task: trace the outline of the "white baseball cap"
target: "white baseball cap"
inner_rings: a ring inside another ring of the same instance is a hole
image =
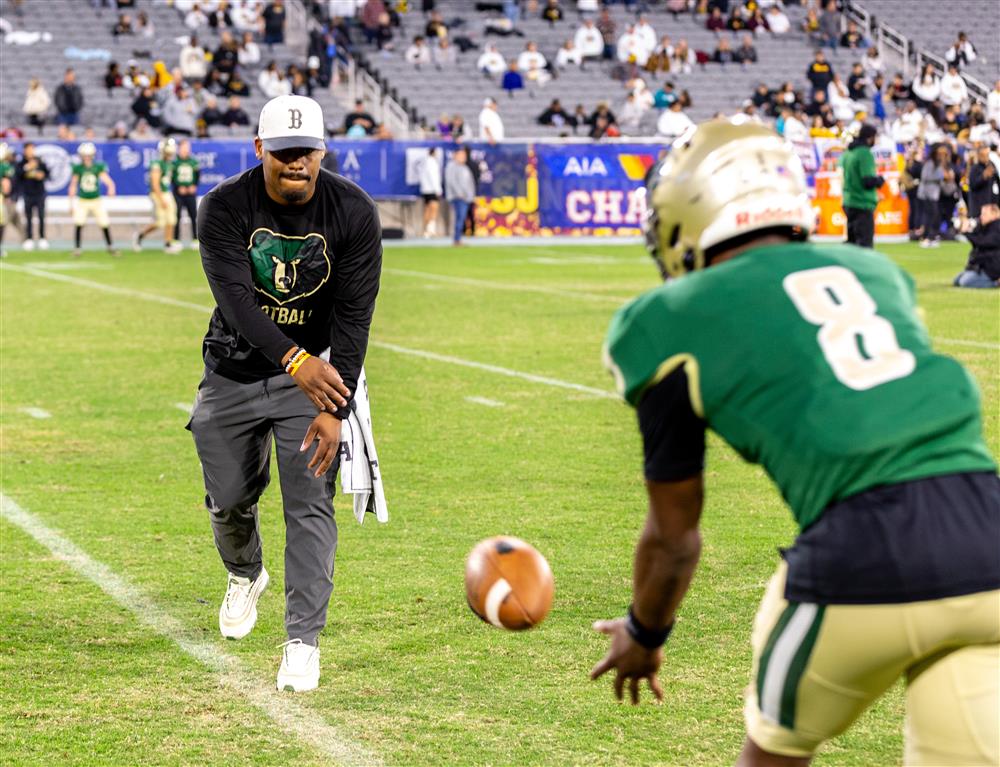
[[[268,101],[261,110],[257,135],[261,139],[265,150],[272,151],[295,148],[325,149],[324,122],[321,106],[314,100],[305,96],[291,95],[283,95]]]

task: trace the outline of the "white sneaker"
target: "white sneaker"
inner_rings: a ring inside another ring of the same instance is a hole
[[[182,252],[183,246],[181,242],[176,240],[167,245],[164,247],[165,252],[172,254],[176,254]]]
[[[282,661],[277,676],[276,689],[293,692],[303,692],[316,689],[318,685],[320,673],[320,655],[318,647],[308,645],[303,643],[301,639],[294,639],[283,644],[284,649]]]
[[[30,239],[24,241],[23,246],[24,251],[33,251],[35,248],[35,242]]]
[[[226,594],[219,612],[219,626],[222,636],[229,639],[241,639],[250,633],[257,620],[257,601],[268,585],[269,577],[266,569],[262,569],[256,580],[236,576],[230,573]]]
[[[140,252],[142,249],[142,243],[140,239],[140,234],[136,231],[132,236],[132,247],[135,252]]]
[[[931,247],[930,241],[925,239],[924,239],[920,241],[919,247],[926,249]]]
[[[940,247],[940,241],[935,239],[930,242],[930,247],[932,248],[936,248]]]
[[[43,239],[38,240],[38,249],[45,251],[49,250],[49,244],[46,239],[42,238]]]

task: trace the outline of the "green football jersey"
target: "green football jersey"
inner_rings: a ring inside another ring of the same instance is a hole
[[[171,182],[173,161],[156,159],[151,162],[150,167],[151,172],[154,167],[160,168],[160,192],[169,192],[171,188]]]
[[[818,519],[829,504],[879,485],[956,472],[996,470],[996,466],[982,438],[979,392],[969,373],[954,359],[932,352],[926,330],[918,318],[912,279],[883,255],[854,246],[792,243],[753,249],[730,260],[657,287],[621,309],[612,320],[605,357],[627,402],[637,406],[644,391],[684,363],[693,407],[711,428],[750,462],[761,464],[774,480],[803,530]]]
[[[15,168],[12,164],[5,161],[0,161],[0,179],[9,178],[13,184],[13,179],[15,172]],[[0,190],[0,198],[3,198],[3,192],[1,187]]]
[[[81,163],[72,165],[72,174],[77,180],[77,194],[82,199],[98,199],[101,195],[101,187],[99,178],[102,173],[106,172],[107,166],[101,162],[93,162],[89,167]]]
[[[173,164],[173,184],[178,187],[185,186],[197,185],[199,182],[200,173],[198,160],[193,157],[175,160]]]

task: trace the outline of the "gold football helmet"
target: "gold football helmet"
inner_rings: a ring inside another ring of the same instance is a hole
[[[174,138],[166,138],[159,141],[157,147],[159,153],[162,157],[167,158],[175,156],[177,153],[177,144]]]
[[[674,141],[667,156],[650,171],[647,184],[646,242],[665,279],[709,266],[711,248],[761,230],[786,229],[801,240],[815,227],[815,217],[808,196],[803,166],[791,145],[770,128],[741,116],[711,120],[691,128]]]

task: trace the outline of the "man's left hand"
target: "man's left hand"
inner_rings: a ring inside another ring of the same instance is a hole
[[[318,440],[319,443],[307,468],[312,469],[316,466],[315,477],[320,477],[328,471],[333,463],[339,451],[342,421],[328,413],[319,413],[310,425],[300,448],[300,452],[305,452],[314,440]]]
[[[596,621],[593,625],[594,629],[611,637],[611,646],[607,654],[590,672],[590,678],[594,681],[611,669],[615,669],[614,691],[617,698],[621,701],[626,680],[628,680],[632,705],[639,704],[639,688],[641,680],[646,679],[657,701],[662,702],[664,696],[657,674],[662,662],[663,655],[662,648],[651,650],[645,648],[634,641],[626,630],[626,619]]]

